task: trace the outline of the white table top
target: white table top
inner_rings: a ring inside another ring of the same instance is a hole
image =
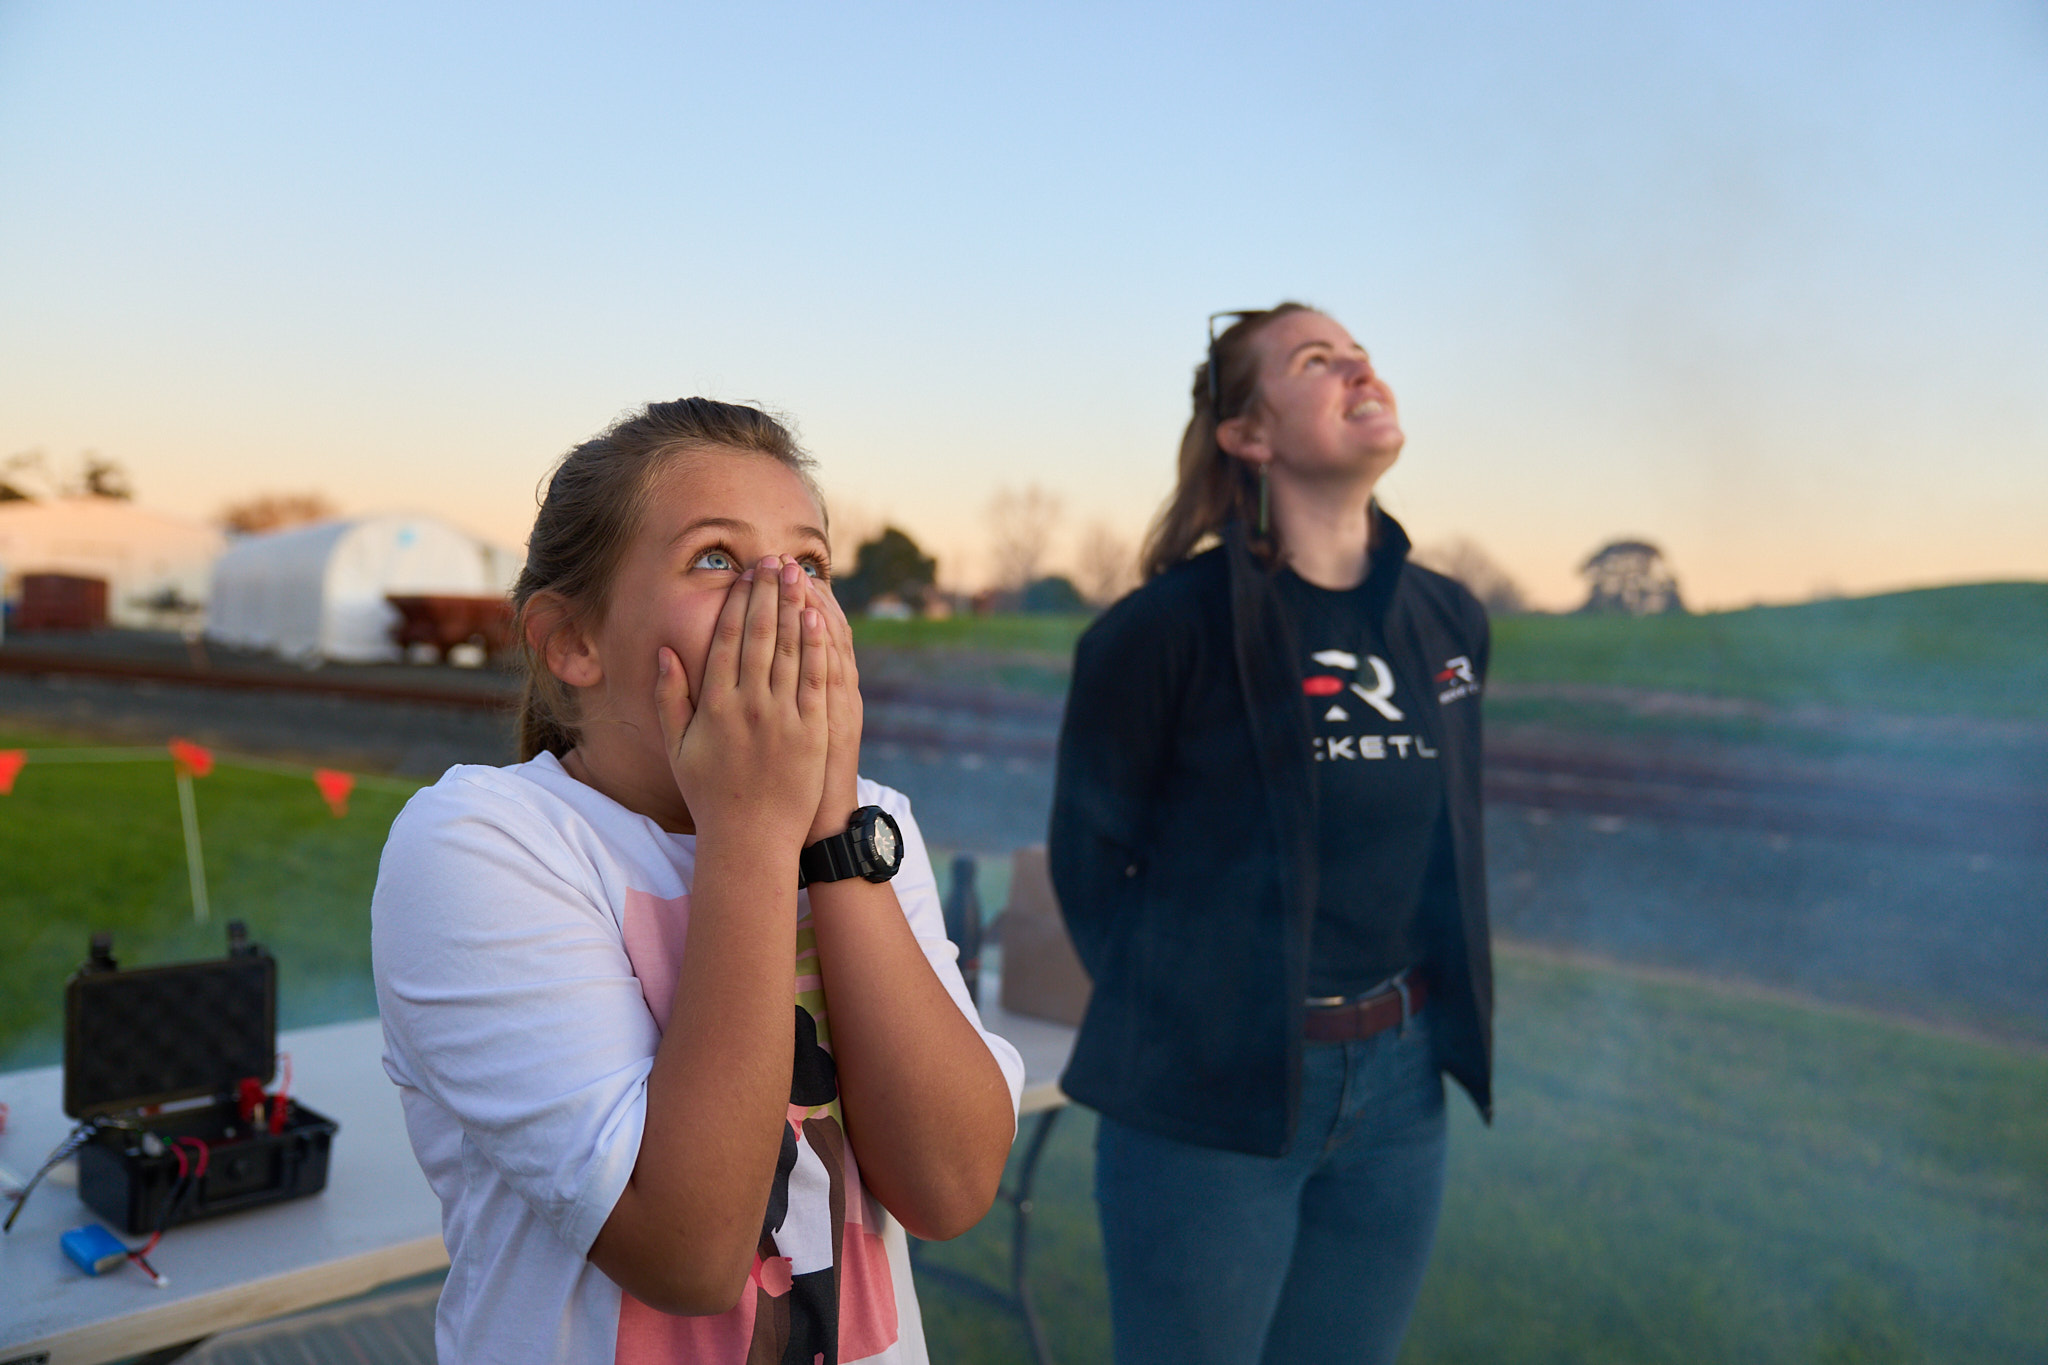
[[[440,1236],[440,1206],[411,1154],[396,1090],[381,1070],[381,1027],[375,1018],[283,1033],[278,1046],[293,1057],[293,1093],[338,1124],[324,1193],[175,1228],[150,1259],[171,1283],[160,1289],[130,1266],[96,1278],[79,1273],[57,1245],[63,1230],[102,1220],[78,1199],[70,1162],[45,1178],[0,1246],[0,1364],[88,1365],[179,1343],[366,1292],[381,1284],[444,1267],[448,1261]],[[0,1074],[0,1099],[11,1111],[0,1145],[0,1163],[22,1179],[30,1176],[73,1125],[61,1111],[61,1068],[51,1067]],[[985,1026],[1015,1043],[1026,1060],[1023,1112],[1041,1112],[1067,1103],[1056,1083],[1073,1046],[1074,1029],[1001,1011],[999,981],[989,977],[983,987]]]
[[[97,1277],[83,1275],[62,1253],[57,1238],[68,1228],[105,1221],[77,1198],[73,1163],[54,1170],[33,1195],[0,1247],[0,1365],[47,1353],[49,1365],[89,1364],[170,1345],[368,1291],[381,1284],[446,1265],[440,1233],[440,1207],[411,1153],[396,1091],[381,1068],[382,1029],[375,1018],[281,1034],[278,1047],[293,1057],[293,1095],[339,1124],[323,1194],[173,1228],[150,1259],[170,1284],[160,1289],[131,1266]],[[61,1111],[61,1068],[53,1067],[0,1074],[0,1097],[11,1113],[0,1139],[0,1162],[21,1178],[30,1176],[73,1125]]]

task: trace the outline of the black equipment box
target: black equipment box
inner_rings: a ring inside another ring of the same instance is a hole
[[[238,1089],[246,1077],[266,1088],[276,1069],[277,963],[234,921],[228,927],[229,953],[219,959],[121,971],[112,957],[110,935],[95,934],[91,956],[67,982],[63,1076],[65,1112],[77,1119],[98,1118],[103,1124],[78,1152],[78,1191],[84,1202],[131,1236],[323,1190],[336,1123],[289,1098],[281,1131],[244,1119]],[[178,1138],[198,1138],[206,1145],[204,1174],[198,1175],[197,1149],[186,1143],[181,1159],[194,1178],[182,1180]]]

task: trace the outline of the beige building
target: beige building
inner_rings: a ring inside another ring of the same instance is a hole
[[[0,500],[0,571],[7,601],[18,600],[22,574],[57,573],[100,579],[108,584],[108,618],[113,625],[144,628],[176,628],[197,620],[205,604],[212,564],[226,546],[222,531],[210,525],[147,510],[125,499],[95,496]]]

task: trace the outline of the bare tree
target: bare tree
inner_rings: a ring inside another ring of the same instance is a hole
[[[82,457],[78,488],[84,495],[121,500],[133,500],[133,487],[129,476],[121,463],[88,450]]]
[[[991,499],[987,513],[990,532],[989,548],[997,586],[1017,591],[1042,576],[1047,556],[1063,510],[1060,498],[1035,484],[1019,492],[1003,488]]]
[[[124,465],[90,450],[81,453],[77,474],[69,478],[58,478],[41,449],[31,449],[0,459],[0,501],[34,501],[50,497],[96,497],[130,501],[133,496],[132,483]]]
[[[1119,534],[1106,522],[1099,520],[1090,523],[1083,532],[1076,548],[1076,573],[1081,591],[1091,604],[1106,607],[1137,585],[1137,567],[1134,547],[1128,539]]]
[[[16,453],[0,460],[0,501],[33,501],[55,490],[55,483],[50,474],[44,452],[40,449],[31,449]]]
[[[1411,556],[1417,563],[1457,580],[1476,596],[1491,614],[1512,615],[1527,611],[1526,600],[1519,586],[1477,543],[1468,538],[1459,537],[1415,550]]]
[[[283,494],[261,494],[225,506],[218,515],[218,522],[230,532],[241,534],[260,534],[325,520],[338,515],[338,508],[323,494],[316,492]]]

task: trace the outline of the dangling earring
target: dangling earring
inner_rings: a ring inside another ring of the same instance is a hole
[[[1258,467],[1258,535],[1262,540],[1269,536],[1270,524],[1269,465],[1262,463]]]

